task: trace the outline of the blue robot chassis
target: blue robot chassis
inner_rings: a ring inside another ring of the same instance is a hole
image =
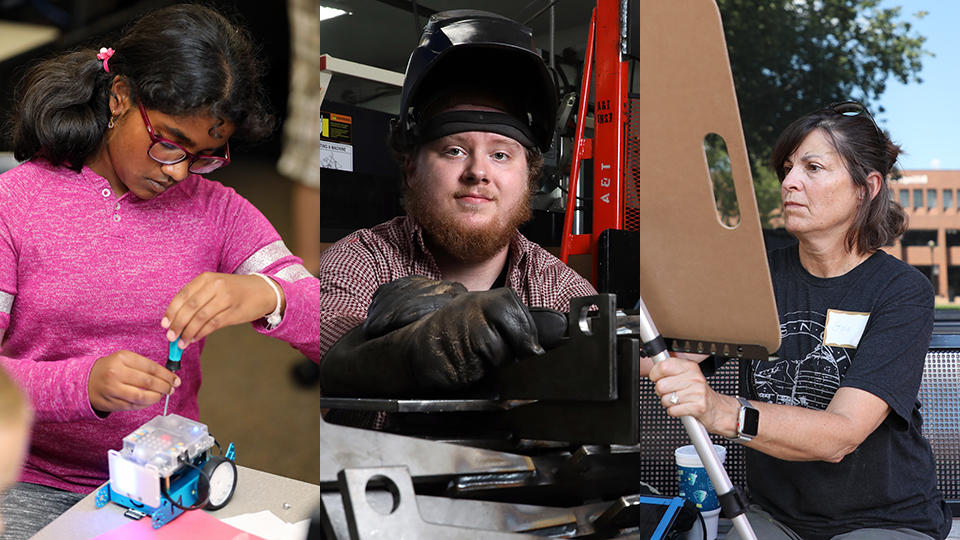
[[[96,494],[96,507],[101,508],[111,501],[129,510],[125,514],[136,519],[150,515],[153,528],[157,529],[170,522],[185,511],[203,508],[214,510],[224,507],[232,498],[236,485],[235,449],[232,442],[222,456],[212,455],[211,450],[217,443],[209,434],[206,425],[175,415],[156,417],[123,439],[123,449],[109,451],[110,480]]]

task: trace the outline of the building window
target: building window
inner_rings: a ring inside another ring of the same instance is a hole
[[[949,249],[949,247],[960,247],[960,230],[954,229],[946,229],[945,233],[946,239],[946,245]],[[960,272],[958,272],[958,278],[960,278]],[[957,290],[960,292],[960,289]]]
[[[910,207],[909,200],[909,190],[903,189],[904,190],[899,190],[900,204],[904,209],[908,209]]]
[[[904,246],[921,246],[929,250],[929,245],[932,240],[936,246],[938,235],[938,230],[934,229],[908,229],[901,239],[901,244]]]
[[[932,189],[927,189],[927,203],[926,205],[928,209],[933,209],[937,207],[937,197],[936,190]]]
[[[943,189],[943,209],[951,209],[953,206],[953,189]]]
[[[923,189],[913,189],[913,209],[915,210],[923,207]]]

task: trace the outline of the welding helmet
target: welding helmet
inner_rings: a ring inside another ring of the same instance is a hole
[[[432,15],[426,25],[418,47],[411,54],[405,74],[399,118],[392,123],[391,136],[400,148],[408,148],[450,134],[467,131],[487,131],[509,136],[527,147],[548,151],[552,143],[557,105],[556,91],[552,80],[534,44],[530,29],[510,19],[492,13],[475,10],[452,10]],[[436,110],[449,96],[464,93],[490,96],[504,113],[470,111],[445,112]]]

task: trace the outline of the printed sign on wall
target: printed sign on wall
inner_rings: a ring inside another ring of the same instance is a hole
[[[352,117],[325,111],[321,113],[322,121],[321,139],[326,142],[319,143],[321,162],[323,168],[353,172],[352,121]]]

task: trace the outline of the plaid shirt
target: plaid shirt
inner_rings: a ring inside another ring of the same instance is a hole
[[[319,347],[323,355],[343,335],[363,322],[375,291],[381,285],[406,276],[419,275],[432,279],[442,279],[439,268],[424,242],[422,230],[415,220],[404,215],[370,229],[359,230],[342,239],[324,252],[320,271],[317,276],[321,283],[322,295],[320,312],[326,315],[320,323]],[[596,291],[589,282],[544,249],[527,239],[518,232],[510,245],[509,266],[506,285],[516,291],[522,302],[531,307],[544,307],[567,312],[570,298],[595,295]]]
[[[343,335],[363,322],[375,291],[381,285],[406,276],[419,275],[432,279],[442,279],[439,268],[424,242],[422,230],[415,220],[404,215],[372,228],[356,231],[335,244],[324,252],[320,271],[317,275],[322,287],[321,312],[326,315],[319,325],[318,343],[323,355]],[[589,282],[544,249],[527,239],[518,232],[511,242],[506,285],[516,291],[522,302],[531,307],[545,307],[566,312],[571,298],[595,295],[596,291]],[[337,423],[382,430],[387,419],[386,413],[372,414],[360,411],[331,411],[326,420]]]

